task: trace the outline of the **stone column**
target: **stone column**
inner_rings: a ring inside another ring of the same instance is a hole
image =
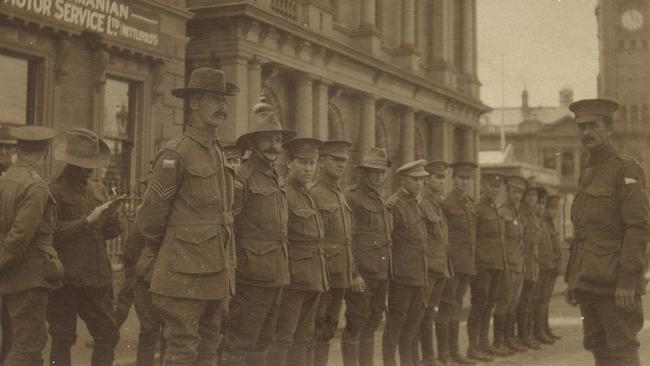
[[[401,26],[402,34],[401,42],[403,47],[409,49],[414,48],[415,38],[415,5],[414,0],[402,0],[402,22]]]
[[[328,106],[329,108],[329,87],[331,82],[324,80],[320,80],[314,88],[314,107],[313,120],[314,124],[313,129],[315,133],[314,137],[324,140],[328,139],[329,133]]]
[[[227,106],[228,120],[220,129],[218,138],[222,141],[233,141],[241,135],[247,132],[248,128],[249,105],[248,82],[248,58],[241,56],[236,56],[222,60],[222,69],[225,75],[226,81],[233,83],[239,87],[239,94],[227,98]]]
[[[358,149],[359,160],[362,159],[370,148],[375,146],[376,142],[375,140],[376,136],[376,105],[374,95],[366,94],[360,97],[360,121],[359,126]]]
[[[463,2],[463,33],[462,37],[463,41],[463,73],[466,75],[473,75],[474,73],[474,31],[474,18],[473,20],[475,0],[459,0]]]
[[[362,0],[361,11],[361,22],[360,26],[363,28],[374,28],[376,24],[376,0]]]
[[[475,141],[474,132],[471,127],[463,127],[463,160],[470,161],[474,161],[475,149],[474,145]]]
[[[443,0],[444,4],[443,8],[445,12],[446,16],[448,20],[445,28],[447,31],[445,41],[446,46],[445,51],[446,58],[450,65],[454,65],[454,56],[455,52],[454,41],[455,37],[454,22],[455,13],[453,3],[453,1],[464,1],[462,0]]]
[[[401,135],[400,147],[401,151],[401,158],[402,164],[410,161],[414,160],[415,128],[415,115],[414,110],[410,107],[405,107],[402,114]]]
[[[251,119],[253,106],[258,103],[260,97],[261,91],[261,62],[256,58],[252,58],[248,63],[248,100],[249,120]],[[287,121],[280,121],[284,125]]]
[[[295,128],[297,132],[297,136],[304,137],[313,137],[313,84],[312,77],[307,74],[299,74],[295,79],[295,88],[296,92],[295,107]]]
[[[450,153],[449,148],[451,144],[449,143],[450,139],[450,123],[440,117],[431,124],[429,140],[431,144],[431,153],[429,158],[433,160],[444,160],[450,163]]]

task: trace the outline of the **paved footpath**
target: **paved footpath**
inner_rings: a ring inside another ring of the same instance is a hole
[[[563,339],[550,346],[545,346],[541,350],[528,352],[505,358],[498,359],[494,362],[481,364],[497,366],[506,365],[549,366],[585,366],[594,365],[591,355],[582,348],[582,330],[579,309],[571,307],[564,302],[563,292],[564,288],[563,283],[558,281],[558,290],[551,303],[551,324],[553,328]],[[121,339],[116,351],[116,359],[115,366],[134,365],[135,354],[139,324],[133,309],[121,331]],[[78,340],[72,351],[73,365],[89,365],[91,349],[86,345],[90,337],[83,323],[78,321]],[[642,347],[641,352],[642,364],[650,364],[650,321],[647,321],[639,336]],[[332,345],[330,359],[330,366],[342,366],[340,343],[340,338],[334,338]],[[377,332],[375,351],[375,365],[381,366],[381,340],[382,330]],[[465,330],[466,323],[461,323],[461,350],[467,350],[467,334]],[[650,311],[650,298],[645,297],[644,307]],[[47,361],[49,351],[49,343],[44,356]]]

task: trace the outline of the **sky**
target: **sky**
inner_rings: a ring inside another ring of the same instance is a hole
[[[598,52],[597,25],[594,11],[598,0],[477,0],[478,52],[479,78],[482,84],[481,97],[484,103],[494,108],[505,106],[521,106],[521,91],[526,87],[529,93],[529,105],[534,106],[553,106],[558,105],[560,89],[566,86],[574,90],[574,100],[597,97]]]

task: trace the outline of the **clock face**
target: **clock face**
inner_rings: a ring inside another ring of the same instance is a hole
[[[644,20],[642,13],[636,9],[631,9],[623,12],[621,17],[621,21],[624,28],[630,31],[637,31],[643,26]]]

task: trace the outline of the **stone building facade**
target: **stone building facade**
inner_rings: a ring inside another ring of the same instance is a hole
[[[188,0],[187,6],[196,16],[188,23],[187,74],[196,67],[211,66],[223,69],[229,81],[239,85],[240,93],[231,104],[229,113],[235,123],[223,128],[219,137],[230,142],[246,131],[251,108],[262,93],[274,105],[285,127],[295,128],[300,136],[346,139],[354,143],[353,164],[373,145],[385,147],[397,165],[416,158],[477,161],[479,140],[479,117],[489,109],[480,102],[476,55],[476,0],[258,0],[254,1],[220,0]],[[354,181],[350,172],[347,183]]]
[[[55,0],[0,0],[0,79],[3,85],[0,95],[0,122],[3,126],[42,125],[55,128],[58,133],[55,144],[64,141],[65,131],[73,127],[84,127],[95,131],[109,143],[113,156],[104,177],[120,191],[130,191],[149,170],[149,162],[163,141],[181,133],[183,121],[183,105],[168,93],[171,88],[184,83],[185,63],[186,23],[192,14],[185,9],[185,0]],[[61,165],[52,161],[49,169],[55,177]]]

